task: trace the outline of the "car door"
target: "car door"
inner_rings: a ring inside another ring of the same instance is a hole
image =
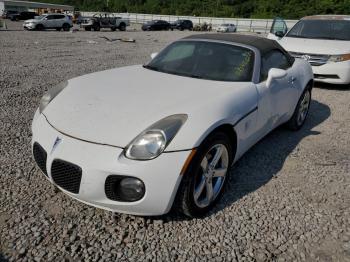
[[[273,20],[273,22],[270,31],[268,35],[268,38],[274,40],[278,40],[280,39],[287,33],[288,29],[287,25],[284,19],[278,17]]]
[[[54,23],[56,28],[58,28],[62,27],[63,24],[65,20],[65,16],[63,15],[55,15],[55,18]]]
[[[55,15],[47,15],[45,19],[46,20],[44,25],[46,29],[47,28],[54,28],[55,26]]]
[[[259,135],[263,136],[270,131],[282,123],[285,122],[290,118],[292,105],[295,103],[295,99],[299,90],[296,79],[296,72],[292,65],[294,60],[290,60],[288,56],[278,49],[275,49],[262,56],[260,70],[260,83],[256,85],[259,96],[259,115],[257,123],[257,130],[260,130],[261,134]],[[271,68],[276,68],[286,70],[286,76],[279,79],[275,79],[268,85],[267,81],[269,72]]]

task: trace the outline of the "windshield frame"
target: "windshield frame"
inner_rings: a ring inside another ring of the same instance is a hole
[[[199,78],[195,76],[188,75],[178,74],[171,72],[165,72],[156,70],[149,67],[149,66],[153,59],[151,60],[147,63],[142,66],[148,70],[152,70],[161,73],[176,75],[184,77],[187,77],[195,79],[200,79],[208,81],[213,81],[231,83],[237,83],[242,82],[247,83],[251,82],[255,84],[259,83],[260,65],[261,58],[260,55],[260,51],[256,48],[252,46],[247,45],[235,42],[218,40],[208,39],[192,38],[190,39],[180,39],[171,43],[162,50],[158,55],[165,51],[168,47],[177,42],[200,42],[215,43],[235,46],[248,49],[253,52],[254,56],[253,61],[253,67],[252,65],[253,70],[251,79],[248,81],[236,81],[216,80],[203,78]]]
[[[301,23],[308,21],[316,21],[320,22],[323,21],[330,22],[345,21],[349,23],[350,23],[350,21],[349,20],[345,20],[327,19],[309,19],[311,20],[305,19],[301,19],[286,33],[285,37],[296,38],[304,39],[323,40],[340,41],[350,41],[350,37],[348,40],[346,39],[339,39],[332,37],[316,37],[297,35],[293,34],[293,35],[290,34],[293,29]]]

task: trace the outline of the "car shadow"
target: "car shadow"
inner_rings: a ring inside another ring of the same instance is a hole
[[[300,142],[300,141],[306,137],[321,134],[312,129],[325,121],[331,114],[330,108],[326,105],[315,100],[312,100],[309,115],[303,127],[298,132],[291,131],[282,126],[274,130],[249,150],[231,169],[226,189],[223,196],[211,212],[206,215],[206,217],[210,216],[230,206],[238,200],[268,183],[272,178],[276,177],[278,173],[282,168],[286,159],[292,152]],[[170,221],[181,221],[190,219],[182,215],[176,213],[173,211],[164,216],[150,219],[161,219],[165,222]]]

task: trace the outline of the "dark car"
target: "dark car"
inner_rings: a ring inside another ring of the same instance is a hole
[[[14,14],[19,14],[19,12],[17,11],[9,10],[5,10],[2,15],[2,17],[6,19],[10,19],[10,16]]]
[[[171,27],[170,23],[166,22],[168,21],[160,20],[151,20],[153,21],[146,22],[146,23],[142,25],[142,30],[145,31],[154,31],[165,30],[169,30]]]
[[[188,30],[193,30],[193,24],[191,20],[179,20],[175,21],[175,22],[171,24],[171,28],[172,30],[177,29],[182,31],[187,29]]]
[[[39,15],[34,12],[25,11],[18,13],[9,15],[9,18],[13,21],[26,20],[30,19],[34,19],[35,16],[37,16]]]

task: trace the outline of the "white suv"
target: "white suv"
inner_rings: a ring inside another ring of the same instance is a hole
[[[62,29],[65,31],[69,31],[73,24],[69,16],[62,14],[43,14],[45,15],[38,16],[33,19],[28,20],[24,21],[23,28],[29,30],[38,30],[51,29],[55,29],[59,31]]]
[[[268,38],[276,40],[280,44],[293,56],[297,58],[302,58],[308,61],[312,65],[315,81],[324,82],[334,84],[350,84],[350,16],[340,15],[319,15],[315,16],[304,17],[299,21],[288,31],[285,21],[279,18],[274,21]]]

